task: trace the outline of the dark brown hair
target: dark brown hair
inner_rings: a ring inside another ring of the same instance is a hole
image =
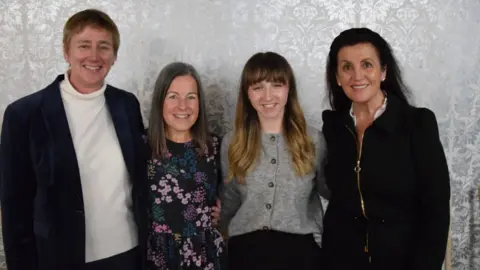
[[[338,63],[338,52],[344,47],[364,43],[368,43],[375,47],[382,67],[386,68],[386,78],[381,84],[381,88],[389,95],[395,95],[403,102],[408,104],[408,98],[410,95],[410,91],[404,83],[401,75],[401,71],[398,65],[391,48],[387,41],[377,33],[367,28],[351,28],[340,33],[333,41],[331,45],[327,60],[326,73],[326,84],[331,107],[335,110],[348,110],[351,105],[351,100],[345,94],[341,86],[339,86],[336,79]]]

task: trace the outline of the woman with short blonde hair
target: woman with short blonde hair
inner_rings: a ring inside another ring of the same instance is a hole
[[[124,270],[141,269],[145,249],[146,213],[145,195],[146,163],[143,122],[138,101],[133,94],[106,84],[105,79],[116,59],[120,41],[118,28],[107,14],[99,10],[87,9],[74,14],[65,24],[63,38],[63,53],[69,68],[44,89],[22,98],[9,105],[5,111],[0,146],[2,225],[7,266],[11,270],[36,269],[50,269]]]

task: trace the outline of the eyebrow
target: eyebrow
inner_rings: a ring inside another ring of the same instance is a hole
[[[369,61],[373,62],[374,61],[370,58],[368,57],[363,59],[362,58],[361,62]],[[344,60],[340,60],[343,62],[348,63],[352,63],[350,61]]]
[[[93,43],[89,40],[80,40],[78,41],[77,42],[77,43],[82,44],[89,44]],[[99,42],[101,44],[112,45],[112,43],[108,41],[103,40]]]
[[[172,91],[167,91],[167,94],[172,93],[179,95],[181,94],[175,91],[171,90]],[[194,94],[194,95],[198,95],[198,93],[194,92],[188,92],[187,95]]]

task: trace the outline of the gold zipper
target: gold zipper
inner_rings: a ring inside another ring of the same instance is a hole
[[[363,140],[364,136],[363,135],[360,141],[358,140],[356,135],[349,127],[345,125],[345,126],[353,136],[356,143],[357,149],[357,158],[355,167],[354,168],[355,173],[356,171],[357,179],[357,187],[359,194],[362,213],[363,217],[368,221],[369,221],[369,219],[366,213],[364,199],[363,200],[363,195],[361,189],[360,177],[361,167],[361,160],[363,144]],[[368,228],[367,228],[365,245],[364,246],[364,252],[368,254],[369,262],[370,264],[371,262],[371,257],[369,253],[369,237]]]

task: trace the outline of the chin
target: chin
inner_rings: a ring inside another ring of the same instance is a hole
[[[172,125],[172,128],[177,131],[182,132],[186,132],[190,131],[192,126],[193,126],[193,124],[191,125]]]
[[[278,118],[280,114],[278,113],[269,113],[267,114],[263,113],[261,114],[264,119],[276,119]]]
[[[106,76],[103,75],[105,74],[97,74],[99,75],[91,76],[86,76],[82,78],[84,81],[91,85],[95,85],[98,84],[103,85],[104,80]]]
[[[366,103],[371,100],[372,100],[374,96],[372,95],[365,94],[357,95],[353,94],[350,98],[352,102],[359,103]]]

